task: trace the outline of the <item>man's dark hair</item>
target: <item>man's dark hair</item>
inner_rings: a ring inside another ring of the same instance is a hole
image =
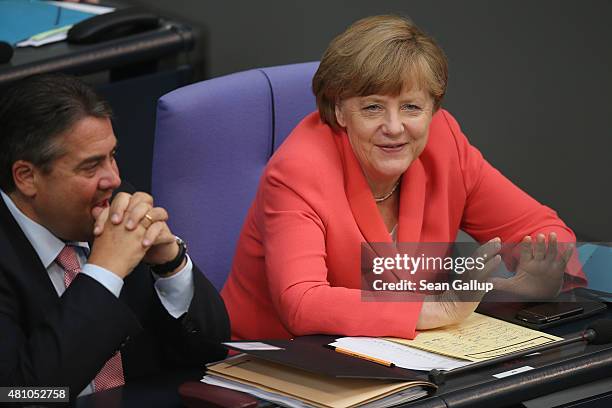
[[[67,131],[80,120],[89,116],[100,118],[110,118],[112,114],[111,106],[89,86],[75,77],[61,74],[44,74],[29,77],[17,82],[0,95],[0,188],[8,193],[15,189],[11,166],[18,160],[29,161],[45,172],[50,172],[52,162],[64,153],[56,141],[57,137]]]

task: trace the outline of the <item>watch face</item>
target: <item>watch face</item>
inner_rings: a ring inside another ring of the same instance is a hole
[[[177,236],[175,236],[177,244],[180,246],[183,246],[187,251],[187,246],[186,242],[179,237]]]

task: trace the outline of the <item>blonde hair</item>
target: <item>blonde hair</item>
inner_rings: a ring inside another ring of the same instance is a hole
[[[439,108],[447,87],[448,73],[448,64],[445,54],[432,38],[425,34],[408,19],[403,17],[390,15],[383,15],[364,18],[356,22],[332,41],[323,55],[318,69],[313,79],[312,89],[316,97],[317,106],[322,120],[335,130],[340,128],[335,115],[335,106],[345,98],[355,96],[399,94],[404,87],[417,86],[429,92],[434,101],[434,111]]]

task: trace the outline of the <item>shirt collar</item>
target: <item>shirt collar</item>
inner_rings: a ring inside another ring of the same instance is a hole
[[[36,252],[46,270],[52,264],[67,243],[61,240],[51,233],[48,229],[32,220],[23,213],[13,202],[9,196],[0,189],[0,193],[9,211],[20,227]],[[82,247],[88,250],[89,246],[87,242],[69,242],[69,244]]]

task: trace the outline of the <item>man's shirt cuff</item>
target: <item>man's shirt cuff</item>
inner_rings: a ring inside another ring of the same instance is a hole
[[[120,277],[108,270],[99,266],[92,264],[85,264],[82,269],[81,273],[83,273],[89,276],[97,281],[101,284],[118,298],[122,289],[124,282]]]
[[[193,269],[193,265],[191,259],[187,255],[187,261],[185,266],[177,273],[169,277],[164,278],[152,272],[155,279],[154,286],[162,304],[171,316],[177,318],[187,312],[194,294]]]

